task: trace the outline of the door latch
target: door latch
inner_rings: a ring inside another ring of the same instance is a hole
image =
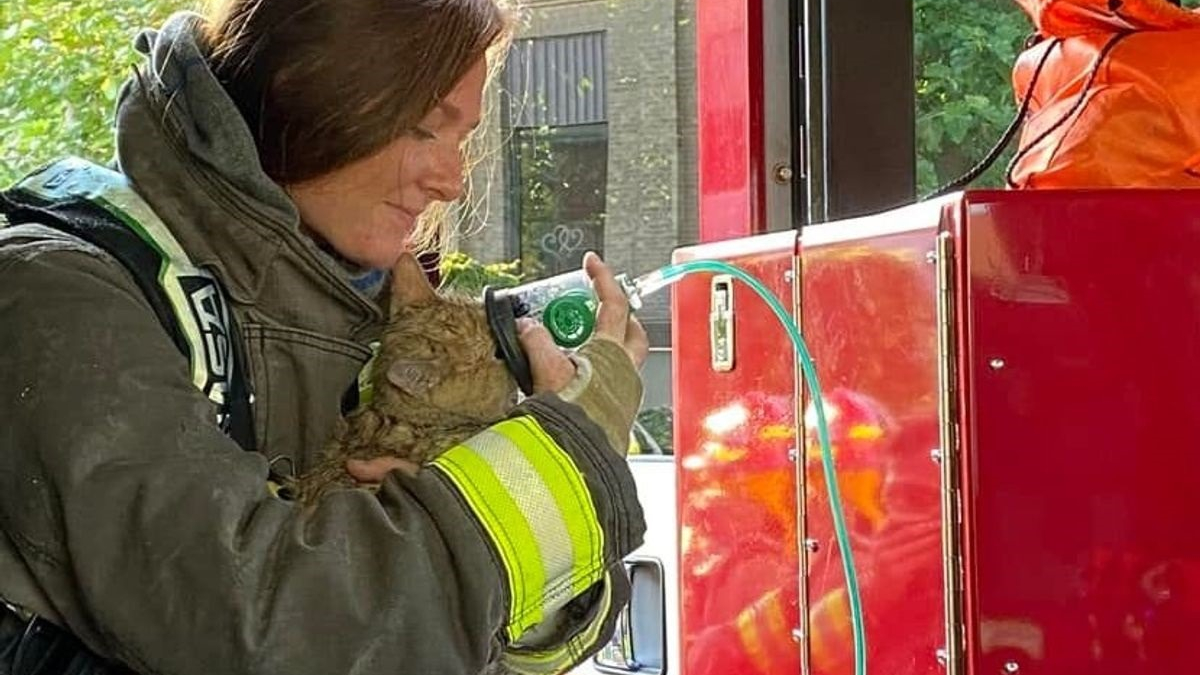
[[[731,275],[716,275],[711,280],[710,335],[711,361],[713,370],[719,372],[732,371],[734,364],[734,326],[733,281]]]

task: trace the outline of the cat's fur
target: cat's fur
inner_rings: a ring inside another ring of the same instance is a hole
[[[396,268],[389,322],[383,334],[371,376],[373,398],[341,421],[321,463],[294,482],[292,490],[299,502],[312,503],[334,486],[351,487],[357,484],[346,471],[345,460],[394,456],[420,464],[501,420],[517,401],[516,383],[497,354],[480,301],[438,293],[428,281],[417,259],[406,254]]]

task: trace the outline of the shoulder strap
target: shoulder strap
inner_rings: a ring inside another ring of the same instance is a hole
[[[194,266],[170,231],[130,186],[122,174],[73,157],[54,164],[26,178],[7,192],[0,192],[0,211],[10,223],[38,223],[67,233],[105,250],[127,268],[177,348],[189,359],[194,384],[218,407],[217,424],[247,451],[255,448],[249,389],[238,350],[240,345],[224,294],[217,279],[208,271]]]

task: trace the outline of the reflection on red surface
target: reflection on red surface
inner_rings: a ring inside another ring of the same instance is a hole
[[[680,281],[675,290],[674,343],[680,535],[682,654],[682,671],[688,675],[764,675],[799,672],[799,644],[792,638],[792,629],[799,625],[795,493],[795,466],[788,452],[797,447],[794,363],[784,332],[763,302],[741,284],[734,286],[736,363],[732,372],[713,372],[709,345],[710,277],[698,275]],[[734,242],[726,258],[753,273],[786,302],[793,296],[788,277],[793,265],[794,235],[765,236],[768,244],[738,251]]]
[[[1200,192],[1056,192],[968,193],[962,200],[864,219],[846,230],[806,229],[800,259],[801,325],[825,391],[835,461],[860,579],[873,675],[933,675],[944,671],[935,654],[944,645],[940,467],[930,457],[939,439],[936,268],[927,258],[941,226],[954,230],[957,422],[960,438],[966,675],[1153,675],[1195,673],[1200,659],[1200,451],[1200,225]],[[799,406],[792,351],[766,307],[735,285],[736,367],[729,373],[712,371],[708,343],[709,284],[700,276],[677,286],[674,320],[684,675],[792,675],[804,652],[815,675],[849,675],[853,669],[849,608],[808,398]],[[770,235],[688,250],[681,257],[730,259],[788,298],[794,241],[788,235]],[[804,641],[792,640],[804,606],[808,612]],[[798,527],[813,544],[800,565]]]
[[[803,249],[803,329],[821,380],[842,501],[853,547],[865,614],[870,672],[912,675],[941,672],[935,653],[942,642],[942,578],[938,466],[929,457],[938,442],[935,268],[925,258],[933,246],[940,214],[933,208],[913,232],[855,238],[853,228],[845,233],[846,239]],[[853,674],[853,643],[841,558],[834,536],[812,404],[808,402],[805,415],[807,536],[819,545],[809,556],[809,649],[811,672],[822,675]]]
[[[797,438],[796,410],[801,404],[790,343],[767,309],[745,289],[735,290],[736,367],[730,373],[712,372],[708,342],[709,280],[702,278],[681,281],[674,304],[677,446],[679,453],[683,659],[684,675],[794,674],[799,670],[801,649],[807,649],[812,673],[852,673],[850,618],[839,554],[832,533],[814,420],[806,420],[804,438]],[[925,261],[941,214],[935,208],[914,232],[823,243],[803,252],[802,326],[822,379],[843,500],[858,561],[869,632],[872,673],[934,673],[940,670],[934,655],[942,640],[939,482],[937,466],[929,458],[938,440],[934,268]],[[790,242],[773,235],[684,251],[680,257],[724,258],[743,266],[787,299],[792,290],[780,280],[792,263]],[[808,633],[802,643],[792,633],[800,624],[796,486],[797,471],[802,476],[807,536],[817,541],[818,551],[809,554]]]
[[[1195,191],[973,193],[964,208],[964,308],[965,430],[969,596],[968,631],[972,672],[995,673],[1011,662],[1023,674],[1140,675],[1197,672],[1200,650],[1200,539],[1195,533],[1200,507],[1200,386],[1200,318],[1200,194]]]

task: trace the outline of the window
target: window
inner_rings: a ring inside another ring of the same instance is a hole
[[[578,268],[587,249],[603,254],[607,191],[608,135],[604,78],[604,38],[602,31],[582,34],[520,40],[510,53],[505,73],[509,95],[506,99],[510,141],[508,146],[510,191],[508,208],[509,246],[519,257],[526,277],[541,277]]]
[[[528,275],[543,276],[578,269],[587,250],[593,250],[603,255],[607,160],[607,124],[573,126],[517,129],[513,141],[515,215],[523,271]]]

